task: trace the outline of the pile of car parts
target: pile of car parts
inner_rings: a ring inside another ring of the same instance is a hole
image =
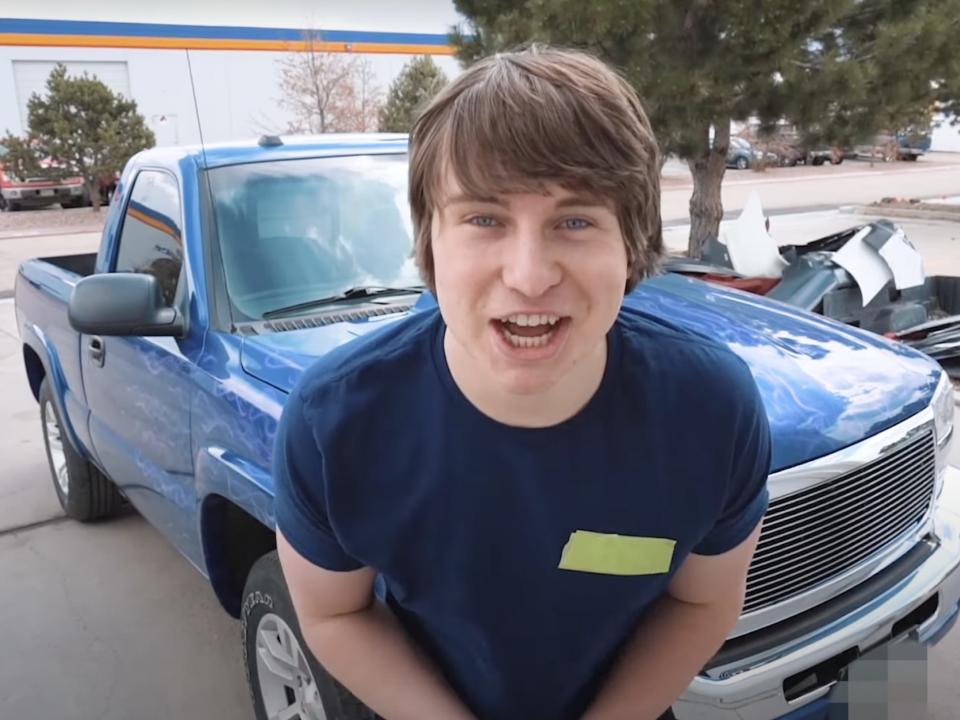
[[[777,246],[769,236],[765,222],[756,223],[759,206],[749,203],[740,219],[721,239],[710,237],[701,260],[671,256],[663,269],[764,296],[903,342],[938,360],[952,377],[960,379],[960,277],[925,276],[921,259],[898,225],[884,219],[858,226],[799,245]]]

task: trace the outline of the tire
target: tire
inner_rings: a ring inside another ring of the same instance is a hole
[[[737,158],[735,162],[736,168],[740,170],[744,170],[749,167],[749,163],[747,159],[741,156]]]
[[[89,522],[107,518],[116,514],[122,504],[122,497],[115,485],[75,449],[62,431],[63,424],[55,402],[49,378],[43,378],[39,392],[40,414],[45,448],[54,488],[61,506],[67,516],[81,522]]]
[[[80,208],[84,206],[84,199],[82,196],[71,200],[61,203],[62,208],[67,209],[71,209]]]
[[[303,639],[283,576],[277,554],[274,550],[257,560],[250,571],[244,588],[241,612],[241,634],[244,666],[257,720],[266,720],[277,715],[280,710],[296,704],[300,706],[299,717],[303,720],[374,720],[377,716],[363,704],[319,665]],[[288,680],[283,682],[277,674],[269,674],[268,661],[281,671],[287,671]],[[269,652],[269,647],[289,658],[300,658],[295,664]]]

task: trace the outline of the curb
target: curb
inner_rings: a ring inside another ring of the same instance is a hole
[[[33,237],[55,236],[81,234],[102,234],[102,228],[90,227],[77,227],[60,226],[51,228],[25,228],[21,230],[12,230],[0,231],[0,240],[21,239]]]
[[[842,213],[868,216],[889,217],[895,217],[943,221],[960,223],[960,213],[954,213],[937,211],[919,210],[904,208],[885,208],[877,206],[846,206],[839,209]]]

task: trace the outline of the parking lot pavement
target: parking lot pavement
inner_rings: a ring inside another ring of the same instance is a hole
[[[221,610],[207,582],[152,527],[132,512],[126,517],[96,525],[82,525],[66,519],[26,531],[0,534],[0,605],[4,611],[0,622],[6,659],[0,677],[0,718],[31,720],[168,720],[181,719],[252,720],[253,715],[242,668],[238,623]],[[31,477],[31,481],[46,483],[47,477]]]

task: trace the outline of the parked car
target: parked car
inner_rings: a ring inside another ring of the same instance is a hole
[[[738,137],[734,136],[730,138],[726,159],[726,165],[728,168],[747,169],[754,165],[754,163],[763,156],[759,151],[755,151],[750,142]]]
[[[407,146],[405,136],[367,135],[276,139],[201,148],[164,147],[141,151],[126,164],[109,209],[98,253],[30,259],[20,265],[15,286],[16,315],[28,385],[37,401],[53,488],[67,515],[83,522],[106,517],[129,502],[208,579],[225,612],[241,620],[241,647],[257,717],[361,717],[360,707],[335,683],[305,648],[276,557],[271,459],[275,431],[289,392],[306,367],[334,348],[414,313],[436,310],[436,299],[422,287],[410,257],[411,234],[406,207]],[[678,719],[738,720],[811,717],[826,707],[832,688],[862,652],[906,638],[934,644],[955,622],[960,601],[960,471],[947,466],[954,403],[950,381],[932,359],[901,344],[767,299],[668,272],[641,283],[624,301],[641,312],[725,344],[747,361],[760,388],[774,437],[769,510],[749,574],[744,612],[721,650],[704,666],[672,709]]]
[[[16,211],[26,208],[44,207],[59,203],[63,207],[79,207],[84,204],[86,197],[83,180],[80,176],[63,179],[41,176],[23,178],[15,177],[3,166],[3,158],[7,150],[0,144],[0,211]]]
[[[778,164],[778,159],[776,155],[754,145],[747,139],[733,135],[730,139],[726,159],[727,168],[746,169],[761,165],[768,166]]]

